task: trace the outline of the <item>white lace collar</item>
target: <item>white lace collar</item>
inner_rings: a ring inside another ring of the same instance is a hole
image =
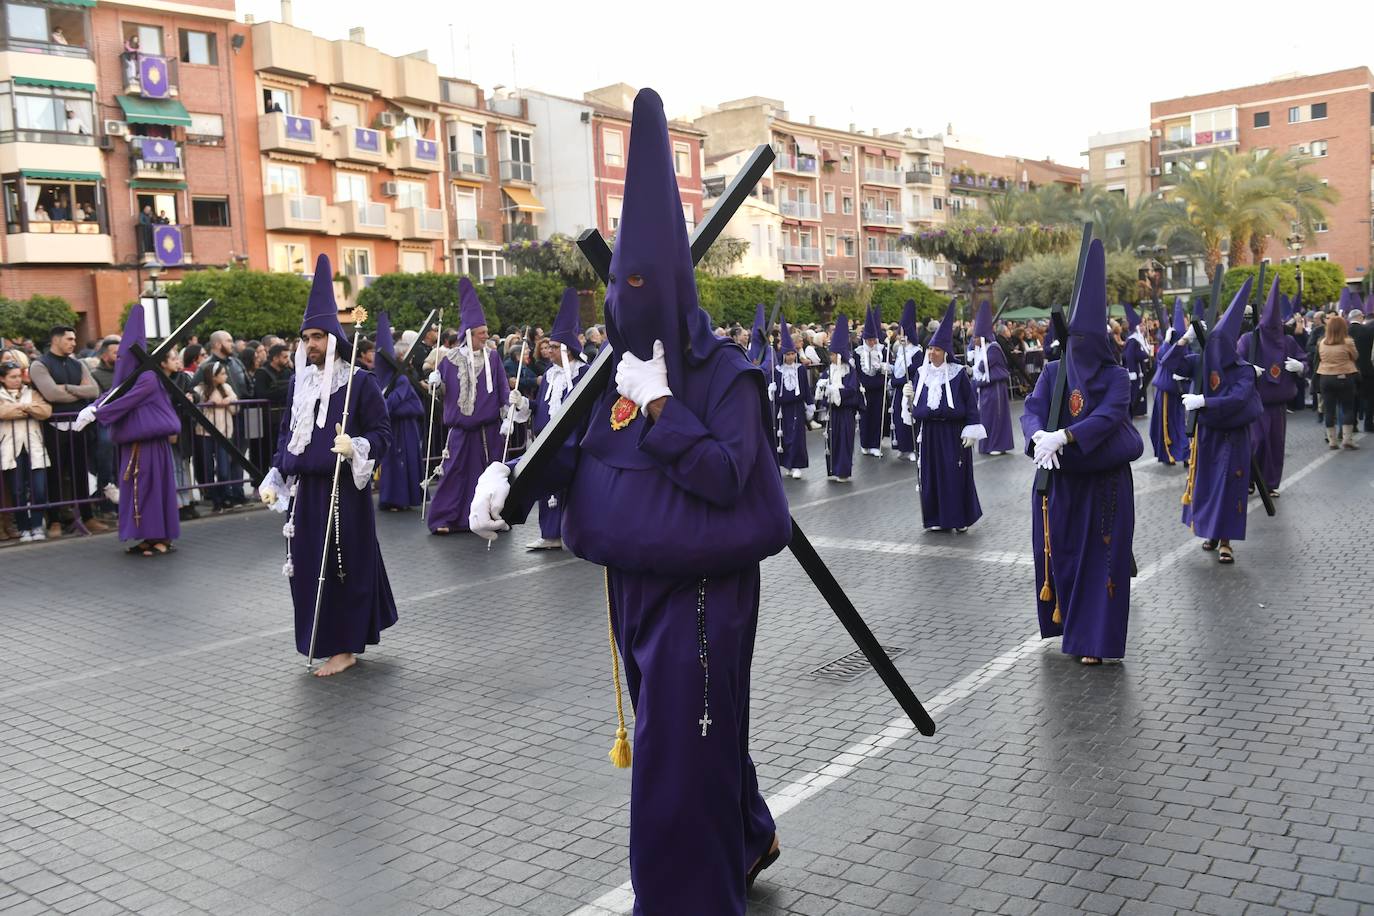
[[[315,428],[324,428],[328,414],[331,396],[348,383],[349,365],[336,356],[336,339],[330,335],[325,362],[322,367],[311,364],[306,360],[304,342],[298,343],[295,358],[296,367],[295,384],[291,412],[291,436],[287,448],[290,454],[301,456],[309,445]]]
[[[942,391],[951,409],[955,406],[952,390],[952,381],[964,368],[947,359],[941,366],[936,367],[926,361],[918,371],[918,379],[913,401],[921,396],[921,390],[925,389],[927,407],[932,410],[939,409]]]

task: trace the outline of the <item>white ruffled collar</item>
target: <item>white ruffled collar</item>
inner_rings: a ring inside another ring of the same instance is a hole
[[[920,397],[922,388],[926,393],[926,402],[929,409],[934,410],[940,408],[942,391],[951,409],[955,406],[952,390],[952,380],[965,369],[947,359],[942,365],[937,367],[927,362],[922,364],[918,371],[918,378],[913,400]]]
[[[330,335],[325,364],[319,367],[309,363],[305,356],[304,343],[298,343],[296,355],[296,372],[291,414],[291,437],[286,448],[290,454],[301,455],[307,449],[316,428],[323,428],[328,415],[331,396],[347,384],[349,375],[348,364],[336,356],[336,340]]]

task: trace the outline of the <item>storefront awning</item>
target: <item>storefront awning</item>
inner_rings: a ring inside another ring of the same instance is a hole
[[[515,187],[503,187],[503,191],[511,200],[517,210],[525,212],[544,212],[545,209],[540,201],[527,189]]]
[[[179,101],[168,99],[149,99],[122,95],[116,97],[128,123],[190,127],[192,122],[187,109]]]
[[[97,172],[67,171],[21,170],[20,174],[25,180],[52,181],[103,181],[103,176]]]
[[[63,89],[78,91],[96,92],[95,84],[39,78],[16,76],[12,79],[16,86],[24,86]]]
[[[138,190],[153,190],[158,191],[185,190],[188,186],[185,181],[165,181],[141,179],[134,179],[129,182],[129,187]]]

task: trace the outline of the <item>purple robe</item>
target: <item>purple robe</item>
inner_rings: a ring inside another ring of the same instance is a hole
[[[775,396],[775,409],[780,415],[781,438],[779,443],[778,462],[781,467],[792,469],[806,469],[809,465],[806,436],[808,428],[806,410],[812,402],[812,394],[807,367],[796,364],[798,393],[794,393],[784,388],[781,367],[774,370]]]
[[[846,480],[852,475],[857,417],[863,408],[864,400],[857,381],[858,370],[852,364],[841,383],[841,401],[838,406],[827,400],[829,407],[825,432],[827,447],[827,474]]]
[[[1254,369],[1246,362],[1236,362],[1217,373],[1208,375],[1203,392],[1207,405],[1200,410],[1192,447],[1190,472],[1181,519],[1199,538],[1242,541],[1245,537],[1251,457],[1250,426],[1264,411],[1256,388]],[[1173,374],[1191,376],[1200,356],[1175,347],[1164,362]]]
[[[1187,461],[1189,453],[1189,442],[1186,431],[1186,412],[1183,407],[1179,385],[1164,364],[1172,345],[1165,344],[1159,353],[1159,358],[1152,384],[1155,390],[1154,408],[1150,415],[1150,436],[1154,454],[1158,462],[1170,465]]]
[[[494,350],[486,349],[485,353],[491,373],[492,390],[488,393],[480,367],[476,374],[476,393],[471,415],[462,414],[459,402],[460,372],[448,357],[439,359],[439,370],[444,386],[443,422],[448,429],[447,446],[448,455],[428,510],[427,523],[431,532],[443,527],[451,531],[469,531],[468,514],[477,479],[490,462],[502,460],[504,441],[500,433],[501,409],[507,404],[511,389],[504,366]]]
[[[1133,335],[1126,340],[1121,362],[1123,367],[1127,370],[1130,384],[1130,416],[1133,418],[1147,415],[1147,409],[1145,368],[1149,358],[1149,354],[1138,338]]]
[[[878,364],[885,360],[885,348],[880,344],[872,358],[877,371],[872,374],[864,373],[861,355],[866,348],[862,345],[855,350],[852,359],[852,366],[864,398],[859,414],[859,435],[860,447],[864,449],[876,449],[881,447],[883,422],[886,376]]]
[[[1051,472],[1049,488],[1044,497],[1032,491],[1032,533],[1039,624],[1042,638],[1063,635],[1062,651],[1069,655],[1108,658],[1124,657],[1127,632],[1134,526],[1134,496],[1130,462],[1143,453],[1143,441],[1129,418],[1130,378],[1123,367],[1103,366],[1089,379],[1077,398],[1065,396],[1059,426],[1075,438],[1060,451],[1060,469]],[[1053,388],[1061,363],[1057,360],[1048,362],[1027,402],[1021,421],[1028,456],[1034,453],[1033,435],[1046,427]],[[1045,548],[1046,521],[1051,545],[1048,557]],[[1057,606],[1061,622],[1053,620]]]
[[[982,514],[974,480],[972,449],[964,447],[961,440],[964,428],[981,424],[978,402],[967,373],[960,370],[949,382],[954,404],[946,397],[942,385],[940,404],[933,410],[928,406],[925,389],[918,387],[910,412],[919,429],[920,457],[920,493],[924,527],[951,529],[967,528],[976,522]]]
[[[541,537],[549,540],[561,538],[562,516],[563,512],[562,503],[566,497],[566,491],[560,491],[541,498],[538,505],[538,513]],[[533,436],[537,436],[552,418],[553,414],[548,383],[546,374],[541,380],[532,406],[531,431]],[[580,374],[583,364],[572,359],[570,354],[570,361],[574,362],[573,369],[573,378],[574,384]]]
[[[348,462],[339,473],[337,543],[329,546],[315,659],[342,653],[362,654],[367,646],[379,644],[381,631],[397,622],[397,612],[376,536],[375,515],[369,486],[359,489],[354,483]],[[296,647],[302,655],[309,651],[322,552],[337,455],[332,452],[335,429],[342,420],[344,387],[331,394],[324,426],[315,428],[311,440],[301,455],[292,455],[287,447],[291,437],[291,419],[297,378],[291,378],[273,466],[285,477],[297,477],[291,519],[295,529],[290,541],[292,572],[289,582],[294,606]],[[357,368],[354,378],[347,434],[369,441],[369,459],[382,461],[391,444],[391,425],[382,394],[373,374]],[[340,556],[344,575],[339,577]]]
[[[902,416],[902,397],[894,396],[890,407],[893,448],[900,453],[913,454],[916,450],[914,425],[907,423]],[[895,368],[891,384],[892,390],[899,393],[907,381],[915,379],[918,370],[923,361],[923,351],[913,346],[906,351],[909,355],[905,365],[905,374],[901,376],[896,375]]]
[[[386,399],[386,405],[391,421],[393,442],[380,464],[379,505],[383,508],[409,508],[422,503],[421,440],[421,420],[425,414],[425,408],[408,378],[401,376]]]
[[[1246,360],[1265,369],[1255,382],[1264,410],[1250,428],[1252,449],[1266,483],[1271,490],[1277,490],[1282,480],[1286,439],[1286,421],[1288,405],[1297,394],[1297,375],[1287,370],[1284,365],[1287,358],[1298,359],[1307,368],[1308,356],[1293,337],[1280,332],[1276,335],[1266,334],[1261,327],[1258,340],[1252,342],[1253,331],[1242,335],[1238,342],[1238,353]]]
[[[97,421],[109,428],[112,441],[118,446],[119,536],[121,541],[171,541],[180,535],[176,485],[176,465],[169,437],[181,433],[181,423],[161,383],[150,371],[144,371],[122,397],[100,405],[97,411]]]
[[[585,434],[567,445],[538,487],[544,493],[568,490],[563,542],[576,555],[606,567],[614,626],[635,713],[631,792],[630,863],[638,913],[744,914],[746,870],[769,849],[775,829],[748,754],[750,669],[759,603],[759,561],[780,551],[790,539],[791,524],[771,442],[765,429],[767,404],[761,372],[749,366],[744,351],[729,345],[715,348],[704,361],[687,354],[688,366],[656,423],[640,412],[624,429],[612,430],[609,416],[618,396],[612,385],[594,406]],[[698,594],[703,591],[708,660],[710,726],[702,736],[704,672],[698,653]]]
[[[986,347],[988,381],[974,381],[978,391],[979,414],[987,435],[977,446],[980,454],[987,455],[993,452],[1008,452],[1014,450],[1014,443],[1011,418],[1009,385],[1010,373],[1005,354],[1000,345],[994,340],[990,340]]]

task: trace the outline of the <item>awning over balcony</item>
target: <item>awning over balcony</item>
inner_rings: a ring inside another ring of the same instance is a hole
[[[38,78],[17,76],[12,79],[16,86],[23,86],[60,89],[79,91],[96,92],[95,84]]]
[[[55,6],[63,7],[92,8],[96,6],[96,0],[48,0]]]
[[[819,155],[819,141],[815,138],[794,135],[793,138],[799,155],[804,155],[815,157]]]
[[[23,170],[19,174],[24,178],[30,180],[69,181],[103,181],[103,177],[99,172],[67,171]]]
[[[154,190],[158,191],[179,190],[186,190],[188,186],[184,180],[168,181],[145,179],[134,179],[129,182],[129,187],[136,190]]]
[[[128,123],[189,127],[193,124],[189,114],[182,102],[170,99],[152,99],[122,95],[116,97]]]
[[[511,200],[517,210],[525,212],[545,212],[544,205],[528,190],[523,188],[507,186],[502,188],[503,193]]]
[[[404,115],[417,120],[436,120],[438,117],[438,112],[429,110],[416,106],[407,104],[397,101],[391,101],[388,103],[400,110]]]

